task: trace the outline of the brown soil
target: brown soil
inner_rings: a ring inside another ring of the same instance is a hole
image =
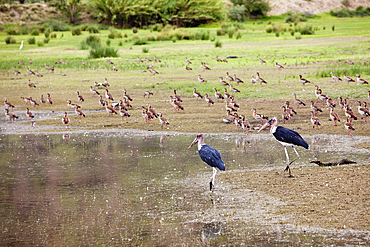
[[[282,218],[289,219],[289,223],[302,226],[329,229],[352,229],[357,230],[370,231],[370,217],[369,213],[370,207],[370,170],[369,166],[358,166],[339,166],[327,168],[318,167],[316,168],[294,168],[292,171],[295,178],[288,178],[284,172],[279,170],[262,171],[234,172],[221,175],[226,187],[229,183],[235,184],[242,184],[251,190],[260,192],[286,203],[282,205],[277,204],[272,206],[275,210],[274,214]]]

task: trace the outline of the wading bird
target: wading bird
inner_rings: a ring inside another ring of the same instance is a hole
[[[188,148],[191,148],[194,144],[198,142],[198,151],[201,158],[204,162],[213,168],[213,174],[212,178],[210,182],[210,191],[214,192],[215,175],[216,177],[217,170],[216,168],[223,171],[225,170],[225,165],[223,161],[222,160],[220,153],[215,149],[210,146],[203,143],[203,134],[198,134],[197,136]]]
[[[259,132],[268,127],[271,127],[270,132],[276,139],[278,141],[283,145],[287,159],[288,164],[284,171],[289,171],[289,177],[293,177],[291,173],[290,165],[300,157],[298,153],[295,148],[295,146],[301,146],[307,149],[308,149],[309,146],[307,142],[296,132],[290,129],[279,126],[277,126],[277,120],[275,117],[271,119],[260,128]],[[291,145],[297,156],[295,159],[290,162],[289,160],[289,156],[286,147]]]

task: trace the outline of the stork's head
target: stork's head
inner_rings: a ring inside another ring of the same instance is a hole
[[[268,127],[273,127],[277,125],[277,120],[275,116],[274,118],[272,118],[261,127],[258,131],[259,132],[267,128]]]
[[[199,145],[202,145],[203,143],[203,134],[198,134],[197,136],[188,148],[191,148],[195,143],[199,142]]]

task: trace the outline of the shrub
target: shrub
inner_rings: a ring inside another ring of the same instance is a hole
[[[148,53],[149,52],[149,48],[145,47],[143,47],[142,50],[143,53]]]
[[[332,26],[332,31],[335,31],[335,25]]]
[[[147,44],[147,41],[143,38],[137,38],[136,40],[135,38],[133,45],[143,45]]]
[[[53,20],[46,20],[48,21],[44,21],[41,23],[47,27],[51,28],[51,30],[56,31],[68,31],[69,29],[68,25],[62,22],[58,22]]]
[[[81,29],[76,27],[77,28],[73,28],[72,31],[72,35],[74,36],[78,36],[82,34]]]
[[[268,25],[270,26],[267,26],[265,30],[266,30],[266,33],[272,33],[272,28],[273,30],[272,25]]]
[[[302,15],[297,15],[293,16],[289,16],[285,21],[287,23],[288,23],[295,22],[293,23],[301,22],[305,22],[307,21],[307,17]]]
[[[296,33],[295,35],[295,39],[301,39],[301,34],[300,33]]]
[[[39,47],[43,46],[44,45],[44,41],[38,41],[37,44]]]
[[[218,40],[216,40],[215,44],[215,48],[222,48],[222,43]]]
[[[99,29],[95,26],[88,26],[87,29],[88,32],[91,33],[99,33]]]
[[[38,25],[38,28],[40,32],[40,33],[44,33],[46,29],[44,25],[40,25],[39,27]]]
[[[225,33],[223,29],[217,29],[216,32],[217,37],[218,36],[222,36],[226,34]]]
[[[94,43],[94,45],[92,45],[92,49],[90,51],[90,58],[94,58],[109,57],[118,57],[118,50],[110,47],[106,47],[101,45],[101,43]]]
[[[45,38],[44,41],[45,44],[49,43],[50,39],[49,38]]]
[[[5,32],[9,35],[18,35],[20,34],[20,30],[16,27],[10,26],[6,28],[5,27]]]
[[[276,37],[279,37],[280,35],[279,31],[278,33],[277,31],[275,34]]]
[[[116,34],[116,38],[123,38],[123,37],[122,33],[118,32]]]
[[[229,39],[232,39],[236,31],[237,30],[233,28],[229,28],[231,29],[228,29],[228,33]]]
[[[245,19],[245,15],[246,7],[243,5],[236,5],[232,7],[229,12],[229,18],[236,21],[241,22],[243,22]]]
[[[213,35],[210,39],[211,42],[214,42],[216,39]]]
[[[122,46],[123,44],[121,40],[118,45],[118,46]]]
[[[125,32],[124,37],[125,38],[129,37],[128,36]]]
[[[86,38],[85,43],[89,46],[91,46],[96,43],[100,43],[101,41],[99,36],[94,35],[90,35]]]
[[[31,31],[31,35],[34,36],[38,36],[39,34],[39,30],[38,29],[34,29]]]
[[[172,42],[175,43],[176,43],[177,40],[176,36],[173,36],[172,38]]]
[[[106,45],[109,46],[110,46],[111,42],[109,39],[106,41]]]
[[[34,44],[36,43],[36,40],[33,36],[32,38],[30,38],[27,40],[28,44],[31,44],[29,45]]]
[[[5,38],[5,43],[8,44],[15,44],[16,43],[16,39],[15,41],[14,37],[9,36]]]
[[[110,39],[114,39],[115,38],[115,34],[111,32],[111,33],[108,34],[108,38]]]
[[[156,24],[152,26],[151,31],[156,31],[161,32],[163,28],[163,25],[159,23],[157,24]]]
[[[87,45],[86,40],[85,42],[84,40],[80,42],[79,47],[80,50],[88,50],[89,46]]]
[[[236,37],[236,39],[241,39],[242,36],[240,32],[237,32]]]
[[[56,33],[52,33],[50,36],[50,38],[56,38],[57,36],[57,34]]]
[[[295,28],[295,32],[300,32],[301,35],[310,35],[314,34],[314,32],[312,26],[302,23],[298,24]]]
[[[138,31],[138,29],[134,27],[132,30],[135,35]]]
[[[44,32],[45,38],[49,38],[51,33],[50,29],[48,29]]]

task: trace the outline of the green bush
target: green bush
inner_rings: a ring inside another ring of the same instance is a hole
[[[225,35],[225,31],[222,29],[218,29],[217,28],[216,33],[217,36],[221,36]]]
[[[5,43],[8,44],[15,44],[16,42],[16,41],[13,37],[9,36],[5,38]]]
[[[123,44],[121,40],[118,45],[119,46],[123,46]]]
[[[43,46],[44,45],[44,41],[38,41],[37,44],[39,47]]]
[[[156,24],[151,27],[151,31],[156,31],[161,32],[163,28],[163,25],[159,23]]]
[[[134,27],[132,30],[135,35],[138,31],[138,29]]]
[[[9,35],[20,35],[20,30],[17,28],[19,27],[9,26],[5,28],[5,32]]]
[[[275,34],[276,37],[279,37],[280,35],[279,31],[278,33],[277,31]]]
[[[293,23],[301,22],[305,22],[307,21],[307,17],[302,15],[297,15],[293,16],[289,16],[285,21],[287,23],[288,23],[295,22]]]
[[[44,26],[49,28],[54,31],[68,31],[70,29],[68,25],[62,22],[60,22],[53,20],[46,20],[48,21],[43,21],[42,23]]]
[[[101,43],[101,40],[99,36],[94,35],[90,35],[86,38],[85,43],[89,46],[91,46],[96,43]]]
[[[40,33],[44,33],[46,29],[44,25],[40,25],[39,27],[38,25],[38,28],[40,32]]]
[[[143,47],[142,50],[143,53],[148,53],[149,52],[149,48],[145,47]]]
[[[118,50],[110,47],[106,47],[101,45],[101,43],[94,43],[91,50],[90,51],[90,58],[95,58],[108,57],[118,57]]]
[[[56,38],[57,36],[57,34],[56,33],[52,33],[50,36],[50,38]]]
[[[245,15],[246,7],[243,5],[235,5],[230,9],[229,13],[229,17],[232,21],[233,20],[240,22],[243,22],[245,19]]]
[[[109,46],[110,46],[111,42],[109,38],[106,42],[106,45]]]
[[[45,38],[44,41],[45,44],[49,43],[50,39],[49,38]]]
[[[80,28],[76,27],[77,28],[73,28],[71,31],[73,36],[78,36],[82,34],[82,32]]]
[[[45,38],[49,38],[51,33],[50,29],[48,29],[44,32]]]
[[[85,42],[84,40],[80,42],[79,47],[80,50],[88,50],[89,49],[89,45],[87,45],[86,40]]]
[[[237,32],[236,37],[236,39],[241,39],[242,36],[240,32]]]
[[[222,43],[218,40],[216,40],[215,44],[215,48],[222,48]]]
[[[295,39],[301,39],[301,34],[299,32],[295,34]]]
[[[266,30],[266,33],[272,33],[273,28],[272,25],[268,25],[265,30]]]
[[[31,31],[31,35],[34,36],[38,36],[39,34],[39,30],[38,29],[34,29]]]
[[[302,35],[310,35],[314,34],[314,32],[312,26],[302,23],[299,23],[295,28],[294,32],[298,32]]]
[[[118,32],[116,34],[116,38],[123,38],[123,37],[122,33]]]
[[[335,31],[335,25],[332,26],[332,31]]]
[[[125,32],[124,37],[125,38],[129,37],[128,36]]]
[[[147,41],[143,38],[136,38],[138,39],[134,39],[134,41],[133,45],[143,45],[147,44]]]
[[[359,17],[363,17],[370,16],[370,8],[366,8],[365,10],[362,6],[360,6],[355,9],[357,10],[351,10],[344,8],[343,8],[339,11],[336,12],[332,10],[329,12],[332,16],[341,17],[352,17],[356,16]]]
[[[229,39],[232,39],[236,31],[236,29],[234,28],[230,28],[227,30],[228,32]]]
[[[110,39],[114,39],[115,38],[115,34],[112,32],[108,34],[108,38]]]
[[[32,37],[27,40],[28,44],[30,44],[31,45],[36,43],[36,39],[33,37]]]
[[[87,29],[88,32],[91,33],[99,33],[99,29],[95,26],[88,26]]]

